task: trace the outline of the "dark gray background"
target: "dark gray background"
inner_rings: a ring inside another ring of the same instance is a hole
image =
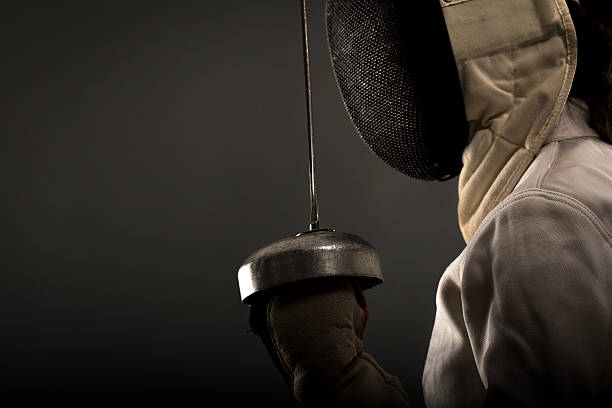
[[[240,301],[235,273],[243,258],[256,248],[304,229],[307,223],[307,166],[299,1],[213,1],[49,2],[42,6],[0,3],[1,214],[0,337],[0,399],[36,398],[207,403],[224,399],[227,404],[250,401],[282,404],[289,400],[285,385],[256,337],[248,332],[248,310]],[[389,372],[399,376],[414,400],[421,403],[420,378],[434,316],[436,284],[445,267],[464,247],[456,222],[456,179],[446,183],[414,181],[396,172],[372,155],[354,131],[335,86],[325,42],[323,0],[316,0],[310,6],[314,114],[322,225],[358,234],[378,248],[387,283],[367,294],[371,316],[366,337],[366,347]]]

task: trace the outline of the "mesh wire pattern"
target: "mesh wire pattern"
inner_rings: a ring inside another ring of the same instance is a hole
[[[420,18],[441,18],[441,12],[433,16],[427,16],[415,6],[411,13],[407,13],[407,7],[397,0],[328,0],[326,14],[329,47],[337,82],[347,110],[359,134],[372,151],[393,168],[411,177],[426,180],[440,180],[456,175],[461,167],[455,162],[450,165],[443,163],[448,153],[436,158],[436,151],[441,148],[438,132],[445,131],[435,124],[436,119],[432,117],[431,97],[421,91],[439,75],[430,70],[425,59],[432,53],[423,42],[427,37],[427,30],[423,30],[420,39],[415,22]],[[422,4],[433,0],[404,1],[404,3]],[[453,58],[445,60],[452,65],[451,69],[457,74]],[[436,24],[431,24],[427,28],[436,30]],[[447,36],[445,27],[442,23],[443,35]],[[458,108],[463,109],[462,98],[460,94],[461,104]],[[449,42],[447,52],[452,53]],[[435,72],[441,67],[433,67]]]

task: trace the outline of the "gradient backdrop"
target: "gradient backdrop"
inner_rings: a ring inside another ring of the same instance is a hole
[[[203,1],[72,1],[0,3],[0,135],[0,176],[2,191],[0,203],[0,402],[38,399],[112,403],[208,404],[214,402],[287,404],[288,391],[258,339],[248,332],[248,309],[240,303],[236,274],[240,262],[254,249],[307,228],[307,162],[299,0]],[[415,402],[422,403],[420,379],[434,317],[436,284],[445,267],[464,248],[456,220],[456,179],[445,183],[413,181],[391,169],[369,152],[352,127],[336,88],[325,41],[323,0],[310,4],[310,19],[314,117],[322,226],[359,234],[378,248],[387,283],[367,294],[371,314],[365,346],[388,371],[400,377]]]

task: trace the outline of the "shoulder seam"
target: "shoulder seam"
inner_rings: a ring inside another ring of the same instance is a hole
[[[546,179],[550,172],[558,156],[559,144],[558,142],[553,142],[554,144],[555,145],[551,146],[553,149],[550,159],[546,168],[543,174],[536,181],[536,188],[541,189],[544,184]]]
[[[580,201],[568,195],[554,191],[537,188],[531,188],[510,196],[491,211],[483,221],[470,241],[471,242],[477,238],[496,215],[507,207],[526,199],[532,197],[550,201],[570,207],[588,219],[593,226],[599,233],[607,244],[612,248],[612,235],[598,216],[593,211]]]

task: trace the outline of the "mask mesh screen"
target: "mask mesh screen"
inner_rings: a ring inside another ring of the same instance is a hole
[[[394,1],[381,0],[327,0],[327,19],[328,41],[336,78],[348,112],[359,134],[372,151],[389,165],[408,176],[428,180],[438,179],[436,168],[425,144],[427,130],[421,99],[417,93],[415,80],[409,68],[410,64],[406,43],[400,27],[400,14]],[[418,38],[413,41],[424,41]]]

